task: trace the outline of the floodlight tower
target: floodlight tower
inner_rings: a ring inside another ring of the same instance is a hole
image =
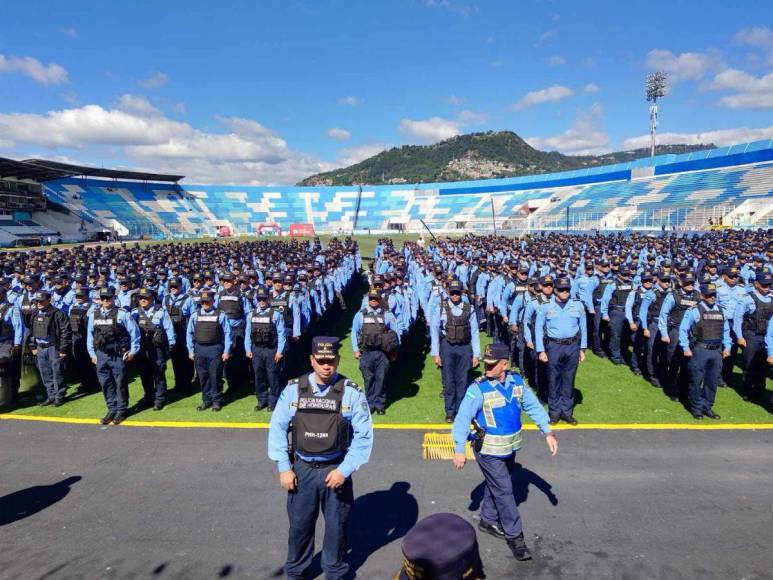
[[[655,156],[656,132],[658,121],[657,99],[666,95],[667,89],[667,73],[660,71],[648,75],[645,85],[647,101],[653,103],[650,107],[651,133],[651,156]]]

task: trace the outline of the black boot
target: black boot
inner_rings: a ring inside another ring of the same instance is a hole
[[[527,561],[532,559],[532,556],[524,541],[523,532],[518,536],[511,540],[507,540],[507,543],[515,559],[519,561]]]

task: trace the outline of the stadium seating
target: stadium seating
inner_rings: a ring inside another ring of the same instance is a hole
[[[709,220],[745,227],[768,227],[773,220],[773,140],[681,155],[666,155],[628,163],[555,174],[451,183],[350,187],[303,187],[201,186],[74,178],[66,178],[45,183],[45,192],[51,201],[58,203],[90,223],[99,223],[126,237],[174,238],[213,235],[224,225],[236,234],[254,234],[261,224],[276,223],[285,231],[294,223],[312,223],[317,232],[351,232],[355,225],[358,231],[422,230],[421,220],[439,231],[490,229],[493,209],[499,229],[659,229],[663,227],[687,230],[706,228]]]

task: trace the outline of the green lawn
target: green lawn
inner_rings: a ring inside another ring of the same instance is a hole
[[[581,364],[576,383],[577,392],[575,416],[584,423],[695,423],[682,404],[670,401],[661,390],[654,388],[641,378],[633,375],[628,368],[616,366],[589,353],[587,360]],[[387,384],[389,405],[385,416],[374,416],[375,423],[442,423],[444,418],[443,402],[439,395],[441,389],[440,372],[435,366],[421,341],[416,341],[395,364]],[[151,421],[268,422],[268,411],[254,412],[255,399],[246,386],[236,392],[227,392],[227,404],[220,413],[195,411],[201,397],[193,394],[180,399],[171,389],[169,403],[161,413],[147,410],[132,415],[130,419]],[[39,408],[28,398],[9,412],[18,414],[97,419],[105,413],[103,396],[98,393],[84,396],[72,396],[62,408]],[[719,389],[715,410],[722,415],[721,423],[772,423],[773,415],[758,405],[743,401],[733,388]],[[361,384],[362,378],[352,353],[349,329],[354,311],[352,307],[337,323],[336,334],[343,338],[341,372]],[[358,236],[363,257],[372,256],[378,237]],[[134,404],[141,396],[142,390],[138,377],[130,383],[130,401]],[[406,239],[417,239],[416,235],[391,236],[397,248]],[[361,294],[350,298],[350,306],[359,306]],[[169,385],[174,385],[170,364],[168,374]],[[740,373],[735,378],[740,382]]]

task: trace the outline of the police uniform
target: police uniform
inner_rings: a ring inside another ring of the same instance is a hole
[[[279,376],[276,355],[284,355],[286,344],[286,340],[283,314],[268,305],[263,309],[257,303],[261,301],[268,303],[268,293],[264,288],[256,291],[256,304],[247,319],[244,348],[246,352],[250,354],[257,403],[256,411],[268,407],[271,412],[275,408],[279,393]]]
[[[171,349],[170,356],[175,382],[175,389],[184,392],[190,391],[193,378],[193,365],[188,356],[186,341],[186,333],[188,321],[195,308],[196,303],[193,297],[183,292],[183,287],[181,278],[173,278],[169,283],[169,291],[164,298],[163,305],[172,323],[175,333],[175,344]],[[173,289],[180,289],[176,295]]]
[[[764,340],[767,330],[768,323],[773,316],[773,300],[770,293],[770,287],[773,282],[773,275],[765,271],[755,275],[754,289],[739,301],[734,316],[734,327],[736,335],[743,338],[746,343],[742,355],[743,364],[742,383],[745,389],[744,398],[748,400],[761,396],[765,389],[766,370],[765,361],[765,349]]]
[[[214,307],[214,292],[207,290],[201,293],[200,297],[201,301],[198,309],[194,311],[189,320],[186,335],[186,340],[189,356],[193,359],[202,394],[202,404],[196,408],[201,411],[211,408],[215,412],[220,411],[223,401],[223,390],[222,379],[224,363],[222,355],[231,353],[232,340],[231,335],[231,326],[226,315]],[[204,301],[208,301],[208,306],[204,305]]]
[[[480,341],[476,313],[469,303],[461,300],[462,286],[460,281],[452,281],[448,290],[451,295],[457,294],[461,297],[457,303],[450,298],[445,300],[440,304],[440,312],[435,314],[430,326],[431,342],[431,356],[440,358],[442,363],[441,370],[447,422],[452,422],[467,388],[468,382],[467,376],[472,366],[472,359],[480,358]]]
[[[300,345],[296,344],[300,341],[302,331],[300,302],[297,296],[290,290],[283,288],[279,290],[272,288],[269,293],[271,307],[282,315],[285,329],[286,342],[285,355],[278,365],[278,371],[281,381],[286,380],[285,369],[290,365],[300,360]],[[283,279],[282,274],[274,273],[271,277],[274,284],[281,283]],[[290,341],[296,341],[295,345]]]
[[[548,403],[550,419],[555,422],[561,417],[571,424],[576,424],[573,414],[574,398],[574,382],[580,358],[580,351],[587,347],[587,330],[584,306],[579,300],[570,298],[563,302],[554,294],[549,302],[540,306],[537,312],[535,327],[535,345],[537,354],[545,352],[548,358],[546,365],[546,374],[548,385]],[[556,288],[569,290],[572,282],[566,277],[561,277],[556,280]]]
[[[625,310],[626,302],[629,295],[635,288],[630,280],[630,269],[626,267],[621,267],[618,273],[618,279],[606,284],[600,303],[602,318],[609,321],[609,344],[610,359],[615,365],[625,364],[622,352],[627,349],[629,333]]]
[[[535,326],[537,313],[540,307],[550,301],[550,295],[545,293],[541,288],[546,287],[553,287],[554,279],[552,275],[546,275],[539,278],[540,290],[533,299],[528,302],[524,310],[523,325],[524,339],[528,350],[525,359],[526,371],[525,376],[529,384],[538,396],[544,400],[547,398],[547,381],[545,365],[538,360],[538,354],[536,348]],[[527,346],[531,344],[531,349]]]
[[[657,273],[657,282],[643,296],[637,313],[641,328],[646,330],[648,334],[644,345],[645,351],[644,357],[646,377],[654,387],[661,388],[660,377],[662,373],[660,366],[661,359],[665,360],[665,355],[660,355],[665,352],[665,347],[661,341],[658,324],[658,317],[664,300],[671,288],[671,275],[662,271]]]
[[[53,404],[58,407],[63,403],[67,386],[65,381],[63,359],[71,353],[72,335],[67,317],[63,312],[55,307],[50,303],[51,295],[48,291],[39,291],[34,297],[38,305],[32,313],[29,340],[46,394],[47,398],[42,404]],[[48,303],[41,308],[41,302]]]
[[[24,328],[19,308],[7,300],[5,288],[0,288],[0,376],[4,385],[10,385],[10,399],[15,395],[15,387],[19,371],[19,359],[24,338]]]
[[[384,380],[389,367],[389,361],[386,351],[399,345],[399,326],[393,314],[382,307],[373,308],[369,305],[356,313],[353,319],[351,335],[353,352],[360,352],[359,367],[365,383],[365,393],[371,410],[379,414],[384,414],[386,405],[386,396],[384,388]],[[371,291],[367,298],[381,298],[378,293]],[[389,340],[394,341],[393,345],[385,346]],[[389,330],[393,333],[387,338]]]
[[[686,311],[698,304],[700,297],[697,290],[689,290],[685,288],[694,284],[695,278],[692,273],[688,272],[681,275],[679,279],[680,287],[668,293],[664,298],[658,318],[658,327],[661,338],[668,337],[669,341],[664,351],[664,356],[662,361],[660,382],[666,394],[674,401],[678,400],[680,391],[686,385],[686,372],[685,363],[679,343],[679,328]]]
[[[117,307],[113,301],[115,295],[112,288],[105,288],[100,291],[100,297],[112,299],[109,308],[102,306],[95,308],[87,326],[87,349],[91,358],[96,360],[96,373],[105,398],[108,412],[100,423],[105,424],[112,422],[119,424],[126,418],[129,396],[126,363],[127,358],[136,356],[140,348],[140,333],[135,321],[128,312]]]
[[[498,536],[500,532],[512,547],[517,542],[523,545],[523,526],[513,493],[512,474],[515,464],[515,456],[521,445],[521,412],[525,412],[539,427],[544,434],[550,433],[549,418],[533,391],[525,385],[520,375],[507,371],[503,383],[496,378],[482,377],[473,382],[468,388],[453,424],[452,433],[456,453],[464,453],[467,441],[474,438],[473,445],[476,460],[485,478],[484,494],[480,509],[480,529]],[[502,344],[487,345],[483,358],[485,364],[494,364],[509,357],[509,348]],[[471,436],[470,425],[475,427],[475,434]]]
[[[698,304],[687,311],[682,319],[679,329],[679,340],[683,353],[692,353],[688,358],[688,374],[689,378],[688,403],[694,418],[701,419],[705,416],[719,420],[719,416],[712,409],[716,394],[717,386],[721,371],[723,353],[728,355],[731,344],[728,322],[724,317],[722,308],[715,302],[708,303],[706,299],[716,295],[716,285],[712,283],[701,287],[702,300]]]
[[[155,298],[155,292],[147,288],[143,288],[138,293],[138,299],[150,299],[149,307],[145,309],[139,306],[132,311],[132,315],[140,331],[140,350],[138,360],[139,372],[144,392],[144,399],[142,403],[146,406],[153,406],[154,410],[161,410],[165,403],[167,387],[166,370],[169,353],[176,343],[176,334],[169,314],[159,305],[152,304]]]
[[[228,289],[223,288],[217,295],[215,306],[226,315],[228,323],[231,328],[232,349],[229,360],[224,364],[224,373],[230,389],[236,389],[243,383],[246,376],[246,360],[244,348],[245,319],[249,314],[251,306],[234,283],[236,278],[232,272],[223,272],[220,276],[221,283],[226,281],[234,284]]]
[[[290,382],[281,394],[271,418],[268,437],[268,455],[282,473],[292,469],[297,480],[296,488],[287,495],[287,508],[290,526],[287,559],[284,570],[288,578],[301,579],[312,561],[314,550],[314,531],[318,515],[321,510],[326,520],[321,562],[326,578],[333,580],[346,577],[348,570],[347,557],[347,521],[354,501],[351,474],[368,461],[373,446],[373,428],[367,401],[355,383],[339,374],[334,374],[330,384],[318,384],[315,372]],[[335,358],[340,342],[335,337],[315,337],[312,342],[312,356],[320,358]],[[335,469],[346,479],[342,487],[333,489],[326,486],[325,479]],[[288,430],[293,443],[292,450],[288,444]]]
[[[99,389],[99,383],[97,379],[95,368],[91,361],[87,348],[87,330],[88,320],[96,306],[89,299],[89,288],[81,287],[74,292],[75,299],[68,311],[68,315],[72,337],[72,372],[80,383],[81,389],[86,392],[91,392]]]

